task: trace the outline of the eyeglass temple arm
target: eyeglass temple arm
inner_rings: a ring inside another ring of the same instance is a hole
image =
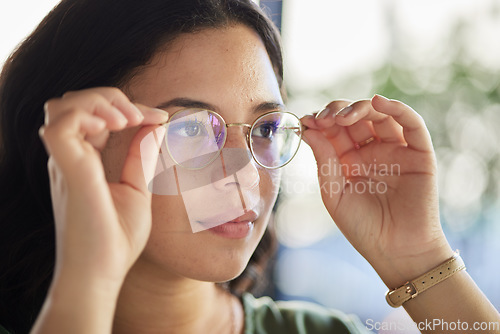
[[[301,123],[300,126],[301,127],[284,127],[284,129],[300,130],[301,132],[302,133],[308,129],[310,129],[307,126]]]

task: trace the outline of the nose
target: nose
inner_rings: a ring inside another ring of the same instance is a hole
[[[244,190],[249,190],[258,187],[260,180],[259,172],[248,148],[244,142],[245,147],[224,147],[220,154],[220,168],[216,168],[212,170],[212,183],[216,189],[223,191],[232,187],[236,186]]]
[[[227,135],[226,142],[224,147],[233,148],[245,148],[249,149],[247,141],[247,136],[250,129],[250,125],[242,123],[232,123],[227,125]]]
[[[227,125],[227,137],[225,145],[221,155],[222,162],[225,167],[225,172],[227,176],[233,175],[234,182],[239,184],[243,188],[250,189],[256,187],[260,181],[260,177],[248,145],[247,136],[251,126],[243,123],[232,123]],[[224,186],[231,185],[230,177],[226,182]]]

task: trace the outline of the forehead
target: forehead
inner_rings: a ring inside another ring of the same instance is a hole
[[[258,100],[281,100],[280,92],[274,71],[265,47],[259,36],[251,29],[243,25],[237,25],[215,29],[208,29],[189,34],[182,34],[167,46],[165,50],[158,52],[149,65],[145,66],[132,80],[128,87],[132,97],[138,100],[146,99],[153,103],[157,103],[180,96],[199,99],[209,102],[214,102],[214,97],[218,99],[218,104],[230,102],[236,98],[248,102]]]

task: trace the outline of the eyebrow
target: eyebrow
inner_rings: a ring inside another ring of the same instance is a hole
[[[218,110],[215,106],[205,102],[191,99],[187,98],[176,98],[160,104],[156,108],[162,109],[166,109],[172,107],[195,108],[206,109],[216,111]],[[285,106],[279,102],[268,101],[259,104],[252,110],[256,113],[260,113],[278,109],[281,110],[286,110]]]

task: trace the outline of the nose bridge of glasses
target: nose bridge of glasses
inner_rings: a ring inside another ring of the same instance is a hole
[[[251,125],[250,124],[242,123],[227,123],[226,126],[227,128],[232,127],[245,127],[249,129],[251,128]]]
[[[226,124],[226,128],[230,129],[228,128],[234,127],[238,127],[242,128],[242,133],[245,135],[242,137],[235,137],[234,135],[230,135],[229,131],[228,130],[227,135],[226,145],[233,146],[238,146],[242,144],[235,144],[235,142],[239,142],[242,141],[238,138],[244,139],[246,147],[247,145],[248,147],[248,136],[251,126],[250,124],[242,123],[228,123],[230,124]]]

